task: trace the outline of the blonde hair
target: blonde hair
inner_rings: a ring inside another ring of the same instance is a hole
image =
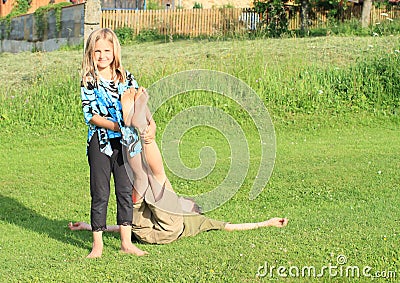
[[[107,28],[94,30],[90,35],[87,40],[83,59],[82,64],[81,76],[83,85],[87,88],[87,83],[95,81],[98,82],[99,78],[97,67],[94,60],[94,51],[96,42],[101,39],[108,40],[113,46],[114,59],[110,66],[113,73],[115,72],[117,77],[118,81],[123,83],[126,79],[126,74],[122,66],[121,61],[121,47],[118,39],[116,35],[112,30]]]

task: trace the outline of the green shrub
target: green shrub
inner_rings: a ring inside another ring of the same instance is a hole
[[[144,42],[155,41],[163,38],[162,34],[161,36],[157,29],[153,28],[154,29],[147,29],[141,30],[137,36],[134,38],[139,42]]]
[[[149,10],[160,10],[165,8],[159,3],[161,2],[151,0],[146,2],[146,9]]]
[[[126,27],[121,27],[123,28],[118,28],[114,31],[117,36],[119,40],[121,45],[124,45],[129,43],[133,41],[134,37],[134,32],[132,28]]]
[[[399,35],[400,33],[400,19],[394,19],[386,18],[386,19],[378,23],[374,24],[371,28],[371,34],[376,36],[377,35]]]
[[[203,7],[203,5],[201,3],[197,2],[195,2],[193,8],[194,9],[202,9]]]
[[[287,15],[281,0],[271,0],[263,1],[256,0],[254,3],[254,8],[256,12],[263,15],[259,30],[257,32],[258,35],[261,36],[267,35],[269,37],[280,37],[289,32],[288,27],[288,20]]]
[[[357,19],[352,19],[341,22],[339,21],[328,21],[327,25],[322,27],[312,28],[309,31],[309,36],[324,36],[328,35],[349,36],[383,36],[400,35],[400,19],[387,19],[379,23],[377,23],[366,29],[363,29],[359,20]],[[300,31],[296,29],[295,33],[297,36],[301,36]]]

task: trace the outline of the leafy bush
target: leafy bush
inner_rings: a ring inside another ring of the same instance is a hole
[[[161,2],[151,0],[146,2],[146,9],[149,10],[160,10],[164,8],[160,3]]]
[[[143,29],[145,30],[141,30],[137,36],[134,38],[139,42],[146,42],[158,40],[164,37],[162,35],[161,36],[157,29]]]
[[[369,33],[376,36],[379,35],[399,35],[400,33],[400,19],[394,19],[386,18],[385,20],[375,24],[371,27],[371,33]]]
[[[203,7],[203,5],[201,3],[197,2],[195,2],[193,8],[194,9],[202,9]]]
[[[258,0],[254,2],[254,10],[260,14],[262,14],[262,21],[260,26],[260,30],[257,31],[257,34],[262,36],[266,35],[269,37],[279,37],[287,33],[288,33],[288,20],[287,15],[284,8],[283,2],[280,0],[276,0],[258,1]]]
[[[119,28],[114,31],[117,36],[119,40],[121,45],[124,45],[133,41],[134,37],[134,33],[132,28],[126,27],[122,27],[124,28]]]

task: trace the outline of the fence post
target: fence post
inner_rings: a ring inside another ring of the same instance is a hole
[[[100,0],[86,0],[84,7],[84,48],[85,50],[86,42],[91,32],[99,28],[100,28],[101,18],[102,18],[101,5]]]

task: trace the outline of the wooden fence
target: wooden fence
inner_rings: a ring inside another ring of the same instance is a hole
[[[154,30],[163,35],[186,35],[191,36],[208,35],[212,36],[244,32],[250,29],[254,29],[261,17],[253,12],[246,12],[241,8],[223,8],[219,9],[193,9],[147,10],[102,10],[102,27],[107,27],[114,30],[118,28],[127,27],[132,28],[135,35],[144,30]],[[390,11],[379,9],[373,7],[371,11],[371,22],[375,23],[400,17],[400,9],[394,9]],[[328,12],[323,10],[314,10],[310,16],[310,27],[322,27],[326,25]],[[289,7],[287,10],[289,21],[289,30],[300,29],[300,11],[299,7]],[[361,18],[361,6],[356,6],[347,9],[341,17],[342,19]]]
[[[234,8],[229,9],[192,9],[162,10],[106,10],[102,12],[102,27],[107,27],[113,29],[124,27],[132,28],[135,34],[139,34],[140,30],[156,29],[160,34],[167,35],[172,35],[170,34],[195,36],[204,35],[216,35],[220,33],[237,32],[241,27],[239,20],[242,13],[242,9]]]

